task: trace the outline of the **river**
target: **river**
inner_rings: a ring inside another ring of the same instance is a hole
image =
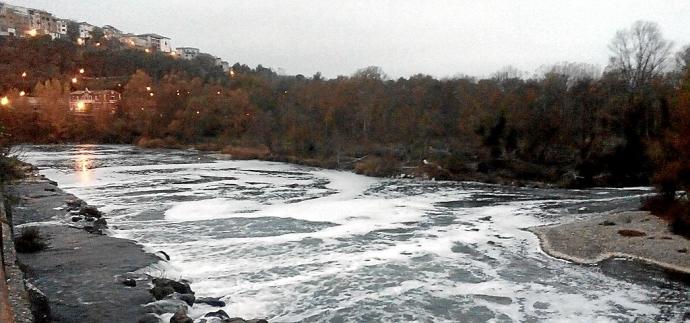
[[[65,189],[106,212],[113,236],[133,239],[150,250],[163,250],[172,257],[167,275],[189,279],[198,296],[221,296],[228,304],[225,309],[231,316],[265,317],[274,322],[318,321],[323,322],[367,322],[390,321],[447,322],[575,321],[586,322],[632,321],[636,318],[677,321],[689,307],[687,286],[666,276],[662,271],[625,260],[610,261],[606,266],[582,266],[552,258],[540,250],[538,238],[523,228],[590,217],[595,213],[635,209],[649,188],[570,190],[520,188],[474,183],[371,178],[350,173],[275,162],[227,160],[217,155],[191,150],[155,150],[124,146],[93,145],[23,146],[20,155]],[[195,306],[191,314],[200,315],[211,308]]]

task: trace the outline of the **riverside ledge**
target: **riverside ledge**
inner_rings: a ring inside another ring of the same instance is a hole
[[[670,232],[667,223],[646,211],[632,211],[619,213],[602,215],[586,220],[562,224],[534,227],[527,229],[538,236],[543,251],[554,257],[582,264],[595,264],[609,258],[618,257],[633,258],[671,270],[690,274],[690,240]]]
[[[53,182],[34,173],[25,179],[9,185],[6,190],[18,201],[11,206],[12,223],[16,236],[26,227],[38,227],[41,236],[45,238],[48,245],[47,249],[33,253],[17,253],[17,258],[23,269],[27,283],[41,291],[47,298],[50,313],[41,313],[42,317],[35,317],[36,322],[54,321],[67,322],[133,322],[146,313],[142,305],[151,301],[147,277],[137,277],[141,281],[135,286],[127,286],[122,283],[123,278],[140,269],[155,264],[161,260],[157,256],[145,252],[141,246],[132,241],[108,236],[94,232],[87,232],[87,226],[96,223],[83,220],[76,223],[71,220],[72,215],[67,210],[66,201],[79,201],[76,197],[61,190]]]

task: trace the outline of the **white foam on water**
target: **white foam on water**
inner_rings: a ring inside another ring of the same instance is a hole
[[[596,193],[601,199],[567,199],[510,201],[513,193],[501,191],[499,186],[465,187],[461,184],[375,179],[346,172],[323,170],[274,162],[221,160],[213,162],[191,162],[183,157],[171,157],[177,164],[105,165],[82,172],[71,169],[44,169],[42,173],[59,182],[61,186],[92,204],[105,206],[115,236],[135,239],[151,251],[164,250],[172,256],[171,261],[158,270],[162,276],[170,273],[190,279],[197,296],[222,297],[229,304],[224,309],[232,316],[265,317],[282,322],[344,320],[363,321],[373,318],[383,321],[455,321],[464,319],[473,309],[488,310],[495,315],[515,321],[534,319],[541,321],[609,321],[630,320],[638,315],[657,315],[660,310],[649,301],[656,292],[612,278],[590,269],[555,260],[541,253],[536,237],[522,228],[553,221],[539,217],[546,205],[560,203],[571,204],[610,200]],[[482,207],[439,207],[438,202],[464,200],[473,194],[507,200]],[[107,157],[126,159],[132,148],[114,146],[98,158],[105,163],[111,162]],[[73,155],[52,151],[45,156],[36,153],[31,155],[55,164]],[[197,318],[213,309],[195,304],[190,313]],[[435,300],[450,305],[446,308],[434,309]],[[284,228],[257,227],[258,223]],[[142,154],[149,160],[155,160],[152,155]]]

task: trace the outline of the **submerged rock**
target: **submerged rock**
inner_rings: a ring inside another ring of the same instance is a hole
[[[211,297],[200,297],[195,300],[195,303],[200,303],[205,304],[216,307],[225,307],[226,303],[219,298]]]
[[[165,299],[174,299],[181,300],[188,304],[189,306],[193,306],[195,302],[195,298],[194,294],[182,294],[175,292],[171,294],[170,294],[165,297]]]
[[[160,314],[169,313],[174,313],[181,309],[187,310],[187,305],[184,301],[175,299],[166,299],[153,302],[145,305],[145,310],[150,313]]]
[[[162,259],[168,261],[171,259],[169,255],[166,252],[162,251],[158,251],[154,254],[156,255]]]
[[[136,280],[135,280],[131,278],[127,278],[128,279],[124,279],[122,282],[125,286],[134,287],[137,285]]]
[[[205,318],[211,318],[213,317],[218,318],[222,320],[229,320],[230,318],[228,314],[223,310],[217,310],[219,311],[211,312],[210,312],[204,315]]]

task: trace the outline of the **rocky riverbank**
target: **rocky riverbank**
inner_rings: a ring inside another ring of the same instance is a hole
[[[267,321],[258,319],[248,320],[233,318],[221,309],[226,305],[221,299],[197,297],[186,281],[178,281],[151,276],[146,268],[154,268],[169,257],[162,251],[159,256],[147,252],[133,241],[107,236],[107,214],[58,188],[56,183],[31,171],[27,179],[8,185],[6,190],[12,201],[11,220],[16,237],[20,237],[29,228],[36,228],[45,247],[38,251],[18,253],[18,261],[25,275],[27,288],[32,299],[32,311],[36,322],[186,322],[210,323],[225,322],[240,323],[249,322],[258,323]],[[202,308],[216,308],[193,320],[188,313],[195,304],[201,304]]]
[[[552,256],[582,264],[591,264],[598,263],[608,258],[619,257],[633,258],[679,272],[690,273],[690,240],[671,233],[666,222],[648,212],[638,211],[601,215],[588,220],[548,226],[537,227],[529,229],[539,237],[543,251]]]

